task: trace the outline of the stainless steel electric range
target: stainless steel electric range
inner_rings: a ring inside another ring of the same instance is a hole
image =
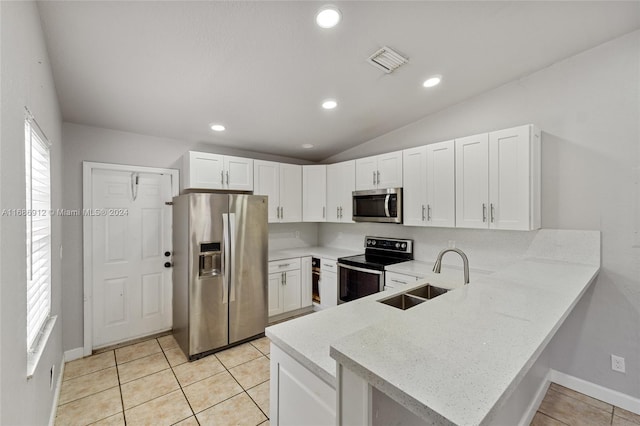
[[[406,261],[413,259],[413,240],[366,236],[364,241],[365,249],[365,254],[338,258],[338,303],[344,303],[382,291],[384,287],[384,274],[385,266]]]

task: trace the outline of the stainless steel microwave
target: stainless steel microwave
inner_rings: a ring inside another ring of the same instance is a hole
[[[402,223],[403,218],[402,209],[402,188],[390,188],[386,189],[381,189],[357,191],[353,191],[353,220],[356,222]]]

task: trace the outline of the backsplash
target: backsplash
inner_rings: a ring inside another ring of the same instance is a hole
[[[269,226],[269,251],[281,250],[302,247],[318,246],[318,225],[315,223],[286,223],[282,224],[272,223]]]
[[[318,234],[318,245],[364,251],[364,235],[398,238],[414,239],[414,258],[421,261],[434,262],[439,251],[452,245],[464,251],[468,256],[471,268],[492,271],[502,268],[523,257],[538,231],[504,231],[468,229],[412,227],[390,224],[369,223],[341,224],[325,223],[319,225]],[[448,255],[443,258],[443,264],[462,267],[462,262],[459,256]]]

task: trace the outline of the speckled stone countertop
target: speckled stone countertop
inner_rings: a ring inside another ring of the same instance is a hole
[[[458,276],[455,283],[446,276],[425,271],[425,279],[407,288],[390,290],[267,328],[266,334],[274,343],[323,380],[335,388],[337,361],[419,416],[444,424],[482,424],[488,422],[501,404],[518,385],[598,273],[600,265],[600,234],[596,231],[571,231],[539,230],[523,260],[494,273],[472,275],[471,285],[461,286]],[[456,289],[404,312],[375,301],[420,285],[426,282]]]
[[[541,231],[530,247],[526,258],[490,275],[481,276],[471,284],[455,290],[406,311],[400,311],[392,320],[380,321],[331,343],[330,356],[414,413],[437,424],[480,425],[489,423],[501,405],[517,386],[587,289],[599,271],[599,232],[549,231]]]
[[[278,250],[270,251],[268,255],[268,261],[275,261],[290,258],[309,256],[331,259],[335,260],[340,257],[362,254],[364,250],[360,251],[356,251],[338,248],[328,247],[303,247],[299,248],[295,248],[283,250]]]

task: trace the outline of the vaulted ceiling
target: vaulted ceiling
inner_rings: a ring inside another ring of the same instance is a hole
[[[315,24],[315,13],[326,3],[309,1],[46,1],[38,3],[64,121],[197,142],[208,142],[237,148],[318,161],[481,93],[524,76],[570,56],[634,30],[640,28],[640,3],[607,1],[519,1],[509,2],[361,1],[333,2],[342,12],[342,21],[334,29],[322,29]],[[381,46],[388,46],[409,57],[409,63],[387,75],[365,60]],[[422,82],[433,73],[443,75],[442,84],[430,89],[422,88]],[[325,98],[336,98],[339,107],[324,111],[320,105]],[[207,127],[213,122],[223,123],[227,130],[216,134]],[[301,144],[314,144],[313,149],[302,149]]]

